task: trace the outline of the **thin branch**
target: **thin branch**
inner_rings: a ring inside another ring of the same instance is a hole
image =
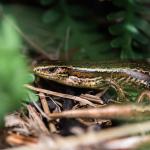
[[[32,121],[34,122],[35,127],[39,133],[44,133],[45,135],[49,135],[50,134],[47,128],[42,120],[35,109],[35,108],[30,105],[25,106],[27,107],[28,111]]]
[[[33,137],[26,136],[13,133],[9,135],[8,135],[6,139],[7,143],[14,145],[14,144],[17,145],[23,145],[34,144],[38,143],[38,139]]]
[[[49,107],[48,108],[48,103],[44,94],[43,93],[39,93],[39,95],[41,102],[44,112],[46,115],[46,116],[51,113]],[[48,118],[49,122],[48,124],[49,128],[52,133],[56,132],[57,130],[54,124],[51,122],[50,118]]]
[[[64,98],[69,99],[80,102],[83,104],[88,105],[95,107],[96,105],[89,101],[85,99],[81,98],[80,97],[67,94],[65,94],[61,93],[48,90],[40,88],[37,88],[32,86],[28,84],[25,84],[24,86],[29,89],[35,91],[43,93],[50,95],[56,96]]]
[[[50,112],[46,98],[44,94],[43,93],[39,93],[40,100],[44,111],[46,115],[47,114],[50,114]]]
[[[93,108],[85,109],[71,110],[65,111],[58,113],[49,114],[49,117],[52,118],[93,118],[110,119],[135,119],[133,120],[140,119],[150,119],[150,106],[141,106],[127,105],[123,106],[115,105],[111,105],[113,106],[109,106],[98,108]]]
[[[49,119],[48,115],[44,112],[43,111],[37,104],[35,101],[32,101],[32,102],[36,108],[41,114],[42,116],[48,120],[49,120]]]

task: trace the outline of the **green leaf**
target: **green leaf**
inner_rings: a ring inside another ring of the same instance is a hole
[[[120,21],[121,19],[121,21],[124,19],[125,15],[125,11],[120,11],[118,12],[109,14],[107,17],[108,20],[111,21],[116,20],[116,19]]]
[[[138,4],[137,6],[136,4],[135,11],[136,12],[139,14],[150,15],[150,11],[149,7],[147,7],[143,5],[143,6],[140,4]]]
[[[36,103],[39,99],[39,98],[33,91],[27,90],[26,89],[26,94],[27,94],[25,98],[24,97],[24,101],[29,102],[29,103],[35,101]]]
[[[17,46],[18,49],[21,45],[20,43],[21,43],[20,37],[17,35],[16,31],[11,28],[14,26],[14,23],[10,18],[6,19],[5,17],[5,21],[2,22],[2,32],[1,30],[2,34],[1,32],[2,36],[0,38],[0,46],[1,44],[0,48],[2,49],[6,49],[8,50],[7,51],[2,51],[1,53],[8,53],[9,50],[9,54],[14,54],[14,56],[17,52],[16,50],[15,52],[13,48]],[[4,44],[5,41],[8,41],[8,44]],[[8,23],[8,25],[5,24]]]
[[[122,50],[121,53],[121,59],[126,59],[124,60],[129,59],[134,59],[132,60],[137,59],[141,59],[144,57],[140,54],[136,53],[131,49],[127,51],[126,50]]]
[[[2,120],[5,114],[14,110],[17,109],[25,95],[25,90],[23,86],[23,84],[25,84],[27,80],[27,69],[26,62],[23,58],[20,52],[21,42],[21,40],[14,28],[15,24],[12,18],[5,16],[2,21],[0,25],[0,35],[1,33],[0,42],[0,78],[1,82],[0,87],[0,120]]]
[[[124,30],[124,24],[120,23],[122,24],[119,24],[113,25],[109,27],[109,32],[113,35],[117,35],[121,34]]]
[[[35,80],[35,75],[30,73],[29,75],[28,73],[27,79],[27,83],[33,83]]]
[[[139,29],[145,33],[146,35],[150,37],[150,29],[149,31],[150,27],[150,24],[145,20],[141,18],[136,18],[138,17],[134,18],[134,25]]]
[[[132,24],[128,23],[127,22],[124,26],[127,32],[128,31],[130,33],[135,34],[139,33],[138,32],[137,28]]]
[[[123,39],[119,37],[114,39],[111,41],[111,46],[114,48],[118,48],[122,47],[123,41],[121,40]]]
[[[140,43],[145,45],[149,44],[150,41],[145,35],[141,34],[138,32],[138,33],[133,35],[133,39],[134,39]]]

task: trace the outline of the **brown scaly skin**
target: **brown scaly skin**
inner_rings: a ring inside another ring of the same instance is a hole
[[[135,89],[139,90],[150,89],[150,65],[146,63],[124,63],[120,62],[122,63],[103,63],[95,65],[88,65],[90,64],[82,65],[55,65],[39,66],[34,68],[34,70],[35,74],[43,78],[57,82],[63,84],[76,87],[84,88],[99,89],[103,89],[108,86],[111,86],[116,89],[119,93],[120,97],[124,98],[125,96],[123,91],[123,87],[129,86],[134,88]]]

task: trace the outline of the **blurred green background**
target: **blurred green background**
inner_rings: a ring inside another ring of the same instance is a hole
[[[30,50],[35,51],[46,51],[49,56],[51,60],[59,59],[66,60],[90,60],[94,61],[116,59],[142,59],[149,58],[150,54],[150,0],[81,0],[32,0],[31,2],[25,1],[10,0],[2,4],[3,12],[7,14],[13,15],[17,21],[19,30],[21,30],[24,38],[25,35],[26,46],[32,46]]]

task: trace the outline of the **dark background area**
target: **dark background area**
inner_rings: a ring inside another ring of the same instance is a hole
[[[94,61],[116,59],[145,59],[149,58],[150,54],[150,30],[149,32],[150,24],[150,13],[149,8],[150,4],[148,1],[136,0],[112,0],[114,1],[108,0],[101,1],[95,0],[85,0],[81,1],[77,0],[54,0],[24,1],[11,0],[7,1],[1,1],[2,6],[4,9],[6,14],[13,16],[16,19],[18,27],[21,31],[24,36],[28,37],[25,40],[26,49],[26,53],[32,54],[32,57],[39,55],[40,58],[41,54],[38,49],[40,49],[48,54],[51,60],[87,60]],[[34,43],[35,47],[30,43]]]

